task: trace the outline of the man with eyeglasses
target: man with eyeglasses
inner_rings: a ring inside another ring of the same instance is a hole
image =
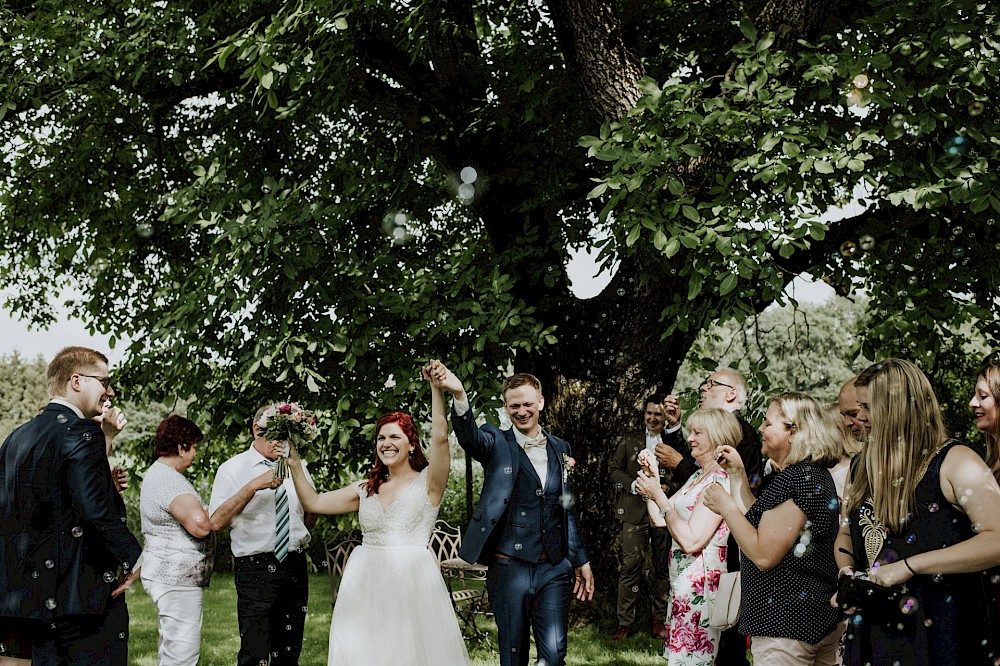
[[[748,392],[746,380],[740,372],[728,367],[719,367],[706,378],[699,388],[701,409],[718,408],[734,413],[742,428],[742,438],[736,448],[743,462],[752,491],[756,492],[762,478],[763,461],[759,432],[740,414],[746,404]],[[740,634],[737,627],[723,631],[715,662],[716,666],[728,666],[749,664],[746,655],[746,637]],[[727,567],[730,572],[739,570],[739,550],[734,538],[730,535],[727,554]],[[674,445],[684,439],[679,427],[679,407],[676,407],[678,428],[668,430],[664,439]],[[667,400],[676,406],[676,399],[669,395]]]
[[[50,401],[39,415],[13,432],[0,448],[0,615],[0,624],[30,637],[32,665],[96,664],[127,665],[128,613],[123,597],[128,575],[138,561],[142,548],[127,527],[124,501],[116,491],[104,444],[118,426],[115,418],[99,425],[92,419],[101,415],[106,401],[114,397],[105,354],[83,347],[69,347],[59,352],[46,369]]]

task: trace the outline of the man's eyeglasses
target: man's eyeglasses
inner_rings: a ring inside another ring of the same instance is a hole
[[[109,375],[104,377],[80,373],[75,373],[79,376],[92,378],[98,380],[101,384],[106,391],[111,383],[111,379]]]
[[[710,390],[716,386],[720,386],[728,388],[735,388],[734,386],[709,378],[704,381],[701,385],[702,388],[707,387],[707,390]]]

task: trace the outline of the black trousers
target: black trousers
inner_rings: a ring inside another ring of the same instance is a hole
[[[747,657],[746,636],[740,633],[737,625],[722,632],[716,656],[716,666],[750,666]],[[738,545],[734,537],[730,534],[727,553],[727,571],[732,572],[740,570],[740,553]]]
[[[302,646],[305,619],[308,601],[308,579],[305,555],[299,552],[289,552],[284,562],[279,562],[271,553],[235,558],[235,584],[238,600],[238,616],[241,645],[238,658],[238,666],[259,666],[263,663],[272,666],[297,665]]]
[[[128,666],[129,614],[123,595],[111,601],[104,615],[69,615],[56,618],[52,623],[38,621],[31,639],[32,666],[93,666],[98,664],[112,666]]]

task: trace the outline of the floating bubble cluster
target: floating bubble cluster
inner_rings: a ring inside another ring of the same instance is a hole
[[[945,152],[950,156],[957,156],[964,152],[966,142],[965,137],[959,135],[948,140],[945,144]]]
[[[382,222],[382,230],[391,240],[396,245],[402,244],[410,240],[412,236],[409,229],[410,221],[410,216],[404,212],[393,212],[384,216]]]
[[[469,202],[474,199],[477,193],[477,189],[476,184],[479,179],[479,175],[476,169],[470,165],[462,168],[459,174],[460,182],[457,188],[457,194],[459,199],[464,202]]]

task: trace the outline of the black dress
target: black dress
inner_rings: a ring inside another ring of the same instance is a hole
[[[939,575],[917,575],[901,586],[904,591],[899,613],[867,616],[862,612],[852,617],[847,630],[845,664],[852,666],[891,666],[895,664],[934,666],[994,664],[997,656],[993,645],[996,640],[991,634],[984,576],[979,573]],[[951,546],[974,536],[970,518],[947,501],[940,488],[940,472],[943,461],[955,443],[949,443],[935,456],[916,489],[914,512],[900,534],[889,532],[875,518],[870,500],[852,512],[850,525],[856,568],[861,570],[871,563],[866,550],[878,553],[875,562],[889,563],[924,552]]]

